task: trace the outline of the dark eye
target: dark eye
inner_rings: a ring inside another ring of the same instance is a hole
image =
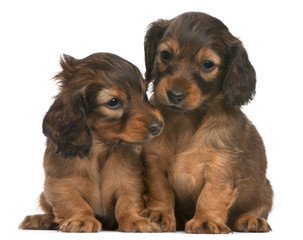
[[[210,60],[206,60],[206,62],[205,60],[202,66],[202,70],[206,71],[210,71],[214,68],[215,64],[215,63]]]
[[[107,106],[111,109],[116,109],[122,106],[122,105],[119,99],[117,98],[113,98],[107,102]]]
[[[171,53],[169,51],[165,50],[161,52],[161,58],[163,62],[168,62],[171,58]]]

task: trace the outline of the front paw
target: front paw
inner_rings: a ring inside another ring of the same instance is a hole
[[[245,216],[240,216],[237,220],[234,225],[233,230],[241,232],[267,232],[271,231],[271,227],[270,226],[265,219],[261,217],[257,217],[248,215],[243,215]]]
[[[198,218],[194,217],[194,218],[187,222],[185,226],[185,229],[186,233],[201,234],[199,233],[212,234],[227,234],[231,232],[231,231],[225,224],[216,222],[206,217]]]
[[[58,229],[58,227],[57,223],[54,222],[54,216],[49,214],[38,214],[40,215],[35,215],[27,216],[20,225],[20,228],[23,229],[42,230],[53,230]]]
[[[176,230],[176,222],[174,214],[175,213],[171,213],[162,211],[147,209],[146,209],[141,212],[140,216],[147,218],[153,223],[156,223],[160,225],[161,229],[165,232],[175,232]]]
[[[133,220],[129,219],[122,220],[119,222],[119,226],[118,230],[122,232],[161,232],[161,229],[159,225],[155,223],[151,222],[147,219],[142,217],[139,217]]]
[[[68,219],[60,223],[60,225],[59,230],[65,232],[87,232],[85,233],[93,232],[97,232],[101,231],[102,227],[102,225],[98,220],[93,217],[86,217],[80,218],[82,217],[76,218],[77,217],[69,219]]]

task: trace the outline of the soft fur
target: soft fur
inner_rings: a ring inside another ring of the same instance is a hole
[[[171,20],[158,20],[150,25],[145,38],[146,79],[153,82],[153,91],[152,102],[163,114],[166,126],[161,136],[144,148],[147,184],[149,189],[147,193],[148,204],[142,214],[153,222],[158,222],[164,231],[175,231],[176,227],[190,233],[228,233],[232,230],[244,232],[267,232],[271,229],[266,220],[271,209],[273,192],[270,184],[266,177],[267,162],[263,142],[257,130],[241,111],[240,106],[247,103],[254,97],[256,80],[255,71],[241,42],[231,34],[226,26],[219,20],[203,13],[193,12],[183,14]]]
[[[143,166],[140,156],[142,144],[147,142],[159,134],[162,127],[162,118],[158,111],[148,101],[145,93],[146,89],[146,84],[137,68],[125,60],[113,54],[97,53],[81,60],[65,55],[61,61],[62,71],[56,77],[60,83],[60,92],[44,118],[43,125],[43,131],[47,138],[44,160],[45,178],[44,190],[40,198],[40,204],[45,214],[39,215],[27,216],[19,227],[25,229],[58,229],[65,232],[97,232],[103,229],[117,229],[129,232],[151,232],[160,230],[158,225],[139,215],[144,206],[142,196],[144,191],[143,176]]]

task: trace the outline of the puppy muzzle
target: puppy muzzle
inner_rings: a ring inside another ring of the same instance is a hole
[[[154,137],[155,136],[159,135],[163,126],[163,123],[160,121],[153,121],[155,122],[151,122],[147,127],[147,128],[151,133]]]
[[[186,96],[186,93],[183,91],[179,89],[170,89],[172,90],[168,90],[167,93],[166,93],[169,100],[172,104],[177,105],[181,104],[184,100]]]

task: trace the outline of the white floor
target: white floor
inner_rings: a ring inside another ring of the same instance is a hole
[[[276,232],[266,233],[236,233],[225,235],[192,235],[186,234],[182,232],[172,233],[125,233],[105,231],[97,233],[65,233],[54,231],[40,231],[20,230],[16,230],[18,231],[10,232],[2,231],[1,235],[5,234],[5,239],[39,240],[60,240],[62,239],[67,240],[71,239],[74,240],[83,239],[88,240],[92,239],[107,240],[107,239],[114,240],[118,239],[129,240],[155,240],[153,239],[162,240],[167,240],[171,239],[176,240],[182,240],[191,239],[189,240],[201,239],[205,240],[212,239],[239,239],[243,240],[248,239],[264,239],[268,240],[275,239],[282,239],[283,235],[281,237],[281,234]],[[296,239],[300,239],[298,234],[298,236],[293,236],[289,239],[293,240]],[[284,235],[285,238],[289,235]]]

